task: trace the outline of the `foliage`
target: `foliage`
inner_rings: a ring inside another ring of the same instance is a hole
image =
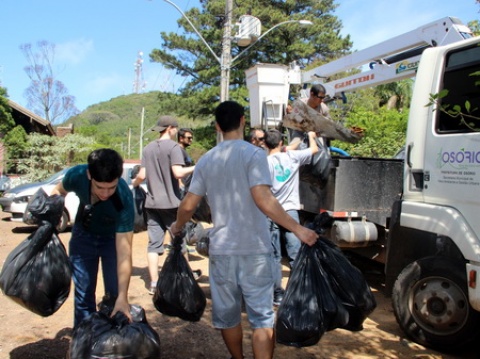
[[[19,173],[18,163],[26,156],[27,142],[28,137],[27,134],[22,126],[18,125],[11,130],[5,135],[4,139],[4,143],[6,150],[5,162],[7,171],[10,173]]]
[[[478,20],[474,20],[468,23],[468,27],[471,29],[475,37],[480,35],[480,25]]]
[[[350,112],[345,119],[345,126],[357,126],[364,129],[364,137],[358,144],[350,144],[339,141],[333,141],[331,145],[340,148],[346,151],[352,156],[383,158],[388,158],[393,156],[405,145],[405,140],[408,117],[408,111],[400,112],[383,107],[376,111],[373,111],[359,107]]]
[[[375,88],[375,93],[380,99],[380,106],[386,105],[388,109],[396,109],[399,111],[409,107],[412,94],[413,86],[413,79],[407,79],[399,81],[377,86]]]
[[[452,118],[460,120],[460,124],[465,126],[471,130],[476,132],[480,131],[480,127],[479,123],[480,119],[479,117],[473,114],[479,110],[477,107],[472,107],[471,102],[467,99],[463,104],[465,110],[462,110],[462,104],[457,104],[441,103],[440,105],[440,100],[446,97],[449,93],[449,89],[443,89],[438,93],[430,94],[429,98],[429,102],[424,106],[429,107],[435,104],[434,110],[438,109]],[[479,76],[480,72],[475,72],[469,75],[472,76]],[[480,83],[478,80],[476,83],[477,87]]]
[[[57,76],[53,68],[55,55],[55,45],[46,41],[39,41],[37,44],[37,52],[34,51],[29,43],[21,45],[20,48],[28,62],[28,64],[24,69],[31,82],[30,86],[26,89],[25,94],[28,102],[27,107],[47,120],[53,123],[62,121],[79,112],[75,105],[75,97],[68,94],[68,90],[62,82],[57,79]]]
[[[307,66],[317,61],[325,61],[348,51],[351,46],[350,37],[340,37],[341,23],[332,13],[337,6],[333,0],[318,1],[314,0],[283,1],[264,0],[260,1],[247,0],[240,2],[236,2],[231,14],[234,24],[243,14],[251,14],[261,21],[263,33],[286,20],[312,20],[313,25],[304,27],[297,23],[292,23],[280,26],[267,35],[269,39],[262,39],[236,61],[232,63],[230,70],[230,98],[237,101],[243,105],[247,105],[246,97],[248,96],[245,86],[245,70],[257,63],[274,63],[287,65],[296,60],[303,66]],[[161,32],[163,42],[161,48],[152,50],[150,57],[152,61],[161,63],[167,68],[176,70],[177,74],[188,77],[189,81],[181,92],[188,100],[182,113],[183,116],[187,111],[192,117],[210,115],[219,100],[221,75],[220,60],[223,50],[223,36],[225,16],[225,2],[221,0],[202,0],[201,9],[192,8],[185,14],[214,52],[216,57],[207,50],[206,46],[184,17],[180,17],[177,22],[185,34]],[[243,49],[232,42],[231,55],[234,60]]]
[[[8,103],[7,97],[7,93],[6,88],[0,87],[0,138],[3,138],[5,134],[7,134],[15,125],[14,119],[11,114],[11,109]]]
[[[73,125],[75,133],[92,138],[99,147],[111,147],[120,152],[124,158],[141,158],[141,145],[145,145],[158,137],[158,133],[151,131],[160,115],[167,114],[177,116],[181,127],[190,127],[195,132],[204,126],[209,126],[213,116],[184,116],[178,114],[187,102],[183,96],[155,91],[145,93],[122,96],[89,107],[80,114],[69,119],[64,125]],[[202,139],[203,130],[196,134],[193,148],[200,147],[199,143],[209,143],[210,139]],[[140,137],[142,122],[142,111],[143,113],[143,137]],[[205,149],[199,148],[199,153],[204,153]]]
[[[25,178],[29,181],[37,181],[45,179],[54,173],[67,166],[86,162],[87,155],[93,150],[93,140],[79,135],[68,135],[61,138],[33,133],[28,136],[28,140],[26,148],[27,157],[18,163],[19,172],[26,174]]]

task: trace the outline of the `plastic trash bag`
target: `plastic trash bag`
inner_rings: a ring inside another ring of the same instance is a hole
[[[146,191],[140,186],[132,188],[132,192],[134,201],[134,210],[135,214],[134,221],[134,232],[139,232],[147,230],[147,222],[145,208],[144,208],[146,197]]]
[[[165,261],[160,273],[153,299],[154,306],[160,312],[166,315],[178,317],[184,320],[191,321],[199,321],[206,307],[206,298],[205,294],[194,278],[192,271],[181,250],[183,238],[177,235],[172,242],[172,248]]]
[[[199,237],[195,244],[197,253],[206,257],[210,256],[209,255],[209,246],[210,238],[209,236],[210,228],[204,231]]]
[[[295,264],[285,291],[284,297],[277,312],[276,331],[276,339],[278,343],[298,347],[312,346],[318,342],[325,332],[339,326],[347,325],[348,319],[348,312],[338,300],[330,285],[328,278],[322,267],[317,253],[319,249],[317,245],[310,247],[303,243],[296,258]]]
[[[70,359],[92,359],[96,358],[111,359],[125,358],[132,359],[156,359],[160,358],[160,339],[158,333],[151,327],[147,321],[144,309],[137,305],[130,305],[130,312],[133,321],[129,323],[128,319],[122,312],[117,312],[114,316],[110,318],[114,305],[114,300],[106,297],[103,302],[99,304],[100,309],[83,320],[75,329],[73,333],[69,351]]]
[[[329,179],[331,171],[333,167],[330,153],[328,147],[323,144],[321,138],[316,137],[315,140],[318,148],[318,152],[313,155],[310,164],[304,166],[302,170],[302,175],[306,175],[307,173],[315,178],[319,183],[322,188],[325,186]],[[304,136],[303,142],[300,144],[299,149],[304,149],[309,148],[309,139],[306,133]]]
[[[365,278],[359,269],[352,265],[339,248],[333,243],[324,237],[320,237],[316,244],[321,249],[316,252],[329,279],[332,288],[335,293],[349,313],[349,319],[347,324],[339,327],[353,331],[358,331],[363,329],[363,322],[367,317],[376,307],[376,301]]]
[[[57,195],[48,197],[42,188],[35,193],[28,206],[28,210],[39,220],[39,228],[22,242],[8,255],[0,274],[0,287],[3,293],[19,304],[31,311],[42,316],[50,316],[60,308],[69,295],[71,282],[71,271],[67,254],[65,248],[59,238],[56,228],[61,216],[64,205],[64,197]]]

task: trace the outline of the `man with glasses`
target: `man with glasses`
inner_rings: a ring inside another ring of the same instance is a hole
[[[124,313],[131,321],[130,308],[128,301],[128,290],[132,269],[132,242],[134,223],[134,209],[132,193],[126,181],[121,177],[123,170],[123,159],[117,152],[111,149],[98,149],[89,154],[87,164],[78,165],[69,169],[62,181],[54,189],[51,193],[65,196],[70,192],[75,192],[80,201],[78,210],[69,245],[69,256],[71,264],[75,289],[74,300],[74,327],[78,326],[88,315],[96,311],[96,300],[95,296],[99,263],[101,259],[105,295],[116,299],[112,315],[119,311]]]
[[[326,90],[324,86],[320,84],[314,84],[310,89],[310,94],[308,98],[302,99],[303,102],[323,116],[331,120],[329,108],[324,102],[326,95]],[[303,141],[304,137],[304,132],[296,130],[290,130],[290,146],[298,146],[299,143]],[[322,137],[320,139],[323,145],[328,145],[328,140]]]
[[[190,146],[193,140],[193,131],[188,128],[182,128],[178,130],[178,143],[181,148],[184,158],[185,166],[188,167],[195,165],[193,160],[188,153],[186,149]],[[192,175],[191,174],[179,180],[182,193],[182,198],[188,187],[190,183]]]
[[[261,129],[252,128],[247,139],[247,141],[256,146],[261,148],[265,148],[265,142],[264,144],[265,135],[264,131]]]

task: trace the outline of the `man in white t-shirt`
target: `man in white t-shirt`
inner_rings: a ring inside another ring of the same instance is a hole
[[[299,183],[299,167],[310,163],[314,154],[318,152],[318,148],[315,140],[316,136],[315,132],[308,132],[309,143],[309,147],[303,150],[298,150],[282,151],[283,143],[283,135],[277,130],[268,130],[265,135],[265,142],[268,152],[267,160],[272,182],[271,190],[274,195],[287,213],[297,222],[299,222],[298,210],[300,210]],[[277,263],[276,270],[273,305],[278,306],[283,298],[284,292],[281,283],[282,276],[281,263],[281,239],[285,239],[285,246],[289,261],[290,267],[293,268],[297,254],[300,248],[300,241],[293,233],[280,226],[273,221],[270,221],[270,228],[275,262]]]

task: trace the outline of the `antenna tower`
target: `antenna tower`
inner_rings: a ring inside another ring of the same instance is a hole
[[[134,64],[134,68],[135,78],[133,84],[133,92],[135,93],[139,93],[145,91],[146,83],[143,76],[143,52],[139,50],[137,57],[137,59]]]

